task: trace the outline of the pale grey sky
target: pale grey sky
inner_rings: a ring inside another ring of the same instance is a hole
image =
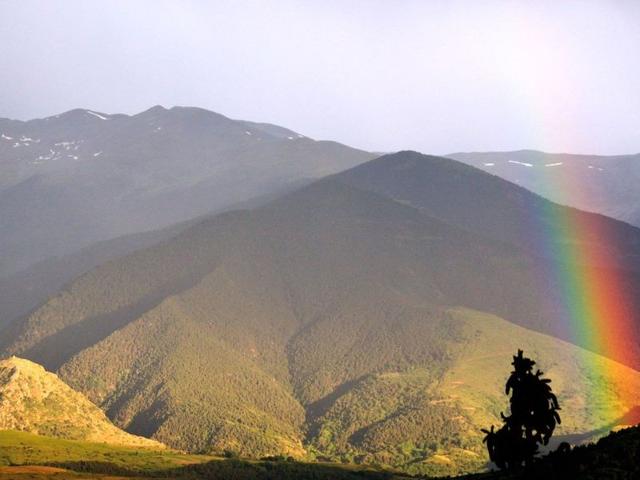
[[[624,1],[490,1],[366,0],[176,1],[152,0],[94,1],[0,0],[0,117],[30,119],[82,107],[108,112],[135,113],[156,104],[201,106],[237,118],[276,123],[316,138],[333,139],[368,150],[387,151],[409,148],[431,153],[477,150],[538,149],[602,154],[640,152],[640,1]]]

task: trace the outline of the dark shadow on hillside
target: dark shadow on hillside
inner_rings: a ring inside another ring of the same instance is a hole
[[[362,445],[365,439],[365,436],[368,432],[373,431],[379,426],[391,421],[396,418],[401,417],[407,413],[401,410],[395,412],[376,421],[357,430],[350,435],[348,439],[348,442],[353,445]],[[420,459],[416,459],[416,461],[423,461]]]
[[[125,429],[129,433],[149,438],[153,436],[167,418],[167,411],[169,407],[164,399],[159,398],[147,408],[136,413]],[[117,412],[121,410],[141,389],[134,385],[133,387],[129,389],[127,394],[119,396],[106,412],[109,418],[115,418]],[[153,395],[156,399],[159,391],[163,385],[159,385]],[[139,383],[145,383],[143,378]]]
[[[319,432],[319,424],[315,421],[326,414],[339,398],[350,391],[359,383],[367,377],[366,375],[356,379],[342,383],[329,394],[310,404],[306,408],[306,423],[310,425],[307,437],[311,438],[315,437]]]
[[[600,437],[610,433],[615,428],[621,426],[630,426],[640,424],[640,405],[637,405],[622,416],[614,421],[600,428],[592,430],[587,432],[556,436],[552,438],[547,446],[541,449],[541,453],[545,454],[558,448],[561,443],[566,442],[572,445],[578,445],[594,441],[596,437]]]

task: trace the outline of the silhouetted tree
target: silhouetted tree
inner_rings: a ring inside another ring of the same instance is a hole
[[[519,468],[531,462],[537,453],[540,444],[547,445],[557,424],[561,422],[558,412],[560,408],[557,398],[552,392],[549,379],[542,378],[543,373],[539,370],[533,373],[534,361],[523,356],[523,351],[519,349],[516,357],[514,355],[512,364],[514,368],[506,384],[505,391],[507,395],[511,394],[510,401],[511,416],[500,414],[505,424],[496,432],[493,425],[490,430],[482,430],[486,435],[483,441],[486,443],[490,459],[501,469],[510,469]]]

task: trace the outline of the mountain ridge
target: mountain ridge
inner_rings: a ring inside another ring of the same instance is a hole
[[[46,258],[68,254],[92,243],[132,233],[161,228],[240,203],[253,198],[285,191],[300,182],[333,173],[370,159],[374,155],[333,142],[314,140],[278,126],[231,119],[215,112],[193,107],[176,107],[169,109],[154,107],[134,115],[111,115],[84,109],[75,109],[55,116],[27,121],[0,120],[0,155],[4,158],[0,168],[0,241],[4,246],[0,261],[0,276],[13,273]]]

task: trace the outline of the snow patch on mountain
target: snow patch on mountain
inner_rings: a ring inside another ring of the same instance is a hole
[[[533,167],[533,164],[529,163],[512,160],[508,160],[508,163],[520,165],[527,167]]]
[[[89,114],[94,116],[102,120],[109,120],[109,118],[92,111],[89,110],[85,111]]]

